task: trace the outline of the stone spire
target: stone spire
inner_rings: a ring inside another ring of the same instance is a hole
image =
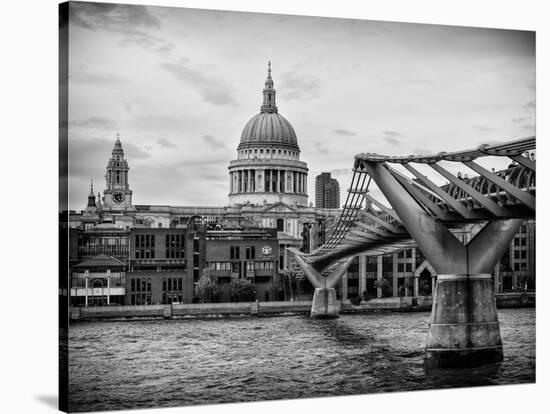
[[[96,201],[94,192],[93,187],[93,180],[91,180],[91,188],[90,192],[88,196],[88,201],[87,206],[90,207],[95,207],[96,205]]]
[[[117,134],[115,144],[112,153],[112,159],[119,160],[125,159],[124,158],[124,154],[118,132]]]
[[[276,92],[273,86],[273,81],[271,75],[271,63],[269,60],[268,65],[268,72],[263,91],[263,103],[261,107],[261,113],[277,113],[278,109],[276,105]]]

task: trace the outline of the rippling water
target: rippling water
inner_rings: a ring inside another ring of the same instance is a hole
[[[279,399],[484,385],[535,382],[535,309],[512,309],[499,311],[505,359],[494,373],[465,371],[451,376],[427,376],[423,369],[423,349],[427,333],[429,313],[392,313],[346,315],[334,320],[312,320],[305,316],[206,320],[177,320],[82,323],[71,325],[69,339],[70,411],[83,411]]]

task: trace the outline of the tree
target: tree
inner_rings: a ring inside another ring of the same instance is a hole
[[[230,291],[231,297],[237,301],[250,301],[255,300],[256,294],[256,289],[255,285],[251,283],[249,279],[232,278],[230,285]]]
[[[216,293],[217,287],[215,276],[213,274],[212,270],[207,268],[203,270],[203,272],[197,283],[196,288],[196,295],[198,296],[202,303],[208,302],[212,302],[213,298]]]

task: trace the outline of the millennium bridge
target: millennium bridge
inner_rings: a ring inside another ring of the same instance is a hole
[[[313,252],[306,254],[290,248],[296,263],[315,289],[311,313],[311,317],[337,317],[339,311],[335,287],[344,274],[355,255],[379,255],[398,251],[413,245],[418,246],[437,273],[437,277],[424,360],[426,369],[472,367],[502,361],[503,353],[492,278],[493,269],[506,250],[523,221],[535,217],[536,204],[535,185],[536,161],[528,152],[535,149],[535,136],[495,145],[484,144],[474,149],[455,152],[442,152],[432,155],[388,156],[364,152],[355,156],[351,183],[343,209],[328,240]],[[482,229],[465,245],[451,231],[463,227],[470,223],[482,223]],[[512,163],[505,169],[488,171],[477,160],[485,157],[499,158]],[[444,167],[453,163],[464,165],[473,171],[475,176],[468,178],[456,175]],[[420,163],[430,168],[430,176],[444,178],[448,182],[441,187],[417,169]],[[369,194],[373,181],[390,205],[386,205]]]

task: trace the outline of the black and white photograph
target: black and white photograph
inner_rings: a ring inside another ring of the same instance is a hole
[[[92,412],[226,404],[524,384],[535,384],[537,376],[536,293],[537,36],[535,30],[368,19],[207,9],[173,6],[71,1],[59,4],[59,409],[65,412]]]

